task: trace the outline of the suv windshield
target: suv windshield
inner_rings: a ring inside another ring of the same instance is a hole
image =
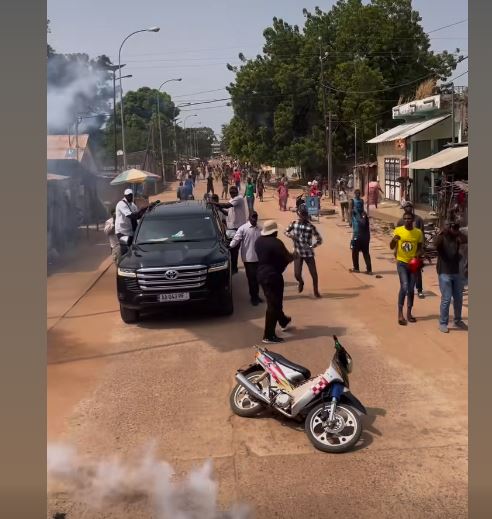
[[[213,223],[212,216],[207,216],[196,215],[192,216],[171,217],[167,216],[146,218],[142,221],[135,244],[197,241],[204,241],[216,239],[217,233]]]

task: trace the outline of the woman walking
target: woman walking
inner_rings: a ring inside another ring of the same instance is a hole
[[[245,196],[249,213],[250,216],[254,211],[254,207],[255,195],[254,196],[255,189],[255,185],[254,185],[251,177],[248,177],[247,182],[245,189]]]
[[[278,191],[279,201],[279,207],[281,211],[286,211],[287,209],[288,193],[288,188],[286,182],[282,181],[281,181],[279,186],[277,190]]]

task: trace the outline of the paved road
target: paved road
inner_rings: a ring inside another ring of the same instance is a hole
[[[264,306],[250,306],[243,269],[234,278],[236,310],[231,318],[208,317],[193,309],[186,315],[150,318],[135,326],[121,323],[115,293],[115,272],[112,266],[70,312],[48,331],[48,439],[63,440],[75,445],[83,454],[97,459],[115,453],[126,458],[151,440],[157,441],[158,455],[183,474],[211,457],[219,484],[219,500],[225,506],[238,500],[253,505],[256,518],[337,517],[459,518],[467,516],[467,332],[455,331],[445,336],[437,331],[438,287],[433,266],[424,270],[424,288],[430,293],[424,301],[416,300],[417,323],[403,328],[396,323],[396,298],[398,282],[387,239],[372,238],[373,267],[382,279],[348,273],[350,231],[337,217],[324,217],[318,226],[325,240],[317,255],[323,299],[314,300],[308,275],[304,293],[298,295],[291,266],[286,275],[285,312],[292,316],[295,329],[283,335],[289,340],[276,349],[316,373],[324,370],[332,354],[331,334],[336,333],[354,358],[355,366],[351,379],[352,390],[370,410],[361,443],[355,451],[338,456],[316,452],[303,432],[291,423],[269,416],[247,420],[232,415],[227,402],[236,368],[253,360],[252,346],[262,337]],[[66,511],[70,519],[84,516],[84,507],[60,493],[50,499],[50,510]],[[108,512],[99,512],[92,517],[144,517],[141,502],[124,503]],[[284,228],[292,218],[292,213],[279,213],[275,200],[256,203],[261,219],[275,217]]]

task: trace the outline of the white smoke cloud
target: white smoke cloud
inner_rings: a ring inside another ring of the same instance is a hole
[[[105,72],[99,68],[80,60],[63,61],[59,59],[49,59],[48,64],[47,107],[47,130],[66,131],[75,123],[78,112],[89,112],[97,107],[90,106],[90,101],[95,99],[105,80]],[[85,119],[81,125],[85,130],[99,124],[96,119]],[[52,80],[57,77],[57,81]]]
[[[247,519],[251,517],[249,508],[237,505],[227,512],[219,510],[217,499],[218,487],[212,476],[213,469],[211,461],[206,462],[202,467],[191,472],[184,480],[176,481],[174,471],[169,464],[157,459],[154,446],[150,446],[138,460],[133,463],[125,462],[116,457],[91,463],[83,461],[72,447],[65,444],[49,444],[48,449],[48,476],[50,484],[62,484],[73,500],[83,503],[89,508],[100,510],[119,502],[141,500],[150,500],[155,510],[157,519]]]

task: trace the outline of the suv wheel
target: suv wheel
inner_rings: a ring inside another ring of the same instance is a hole
[[[136,310],[130,309],[120,305],[120,312],[121,318],[125,323],[130,324],[138,322],[139,318],[139,312]]]
[[[217,306],[217,313],[222,316],[228,316],[232,315],[234,310],[232,290],[230,287],[228,290],[224,290],[219,296]]]

